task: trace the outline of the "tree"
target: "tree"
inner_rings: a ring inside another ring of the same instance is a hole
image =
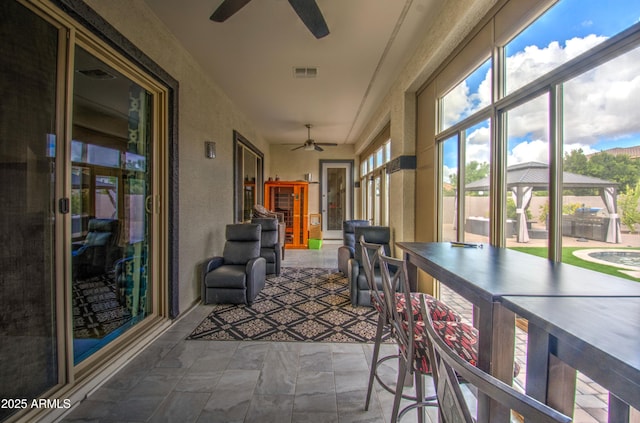
[[[480,163],[480,162],[474,160],[466,164],[465,169],[465,184],[468,184],[477,180],[483,179],[489,175],[489,162],[484,162]],[[449,177],[452,187],[457,187],[457,182],[458,176],[456,173],[452,173]],[[476,192],[471,192],[467,195],[473,196],[477,196],[479,194]]]
[[[594,177],[618,183],[618,187],[634,187],[640,180],[640,161],[632,159],[630,156],[622,154],[618,155],[614,155],[604,152],[597,153],[588,158],[584,153],[582,149],[578,149],[565,154],[563,164],[564,171],[577,174]],[[584,190],[576,189],[574,194],[581,195],[588,195]]]
[[[477,180],[483,179],[489,175],[489,162],[484,162],[480,163],[480,162],[474,160],[466,164],[465,169],[465,184],[468,184]],[[451,185],[457,186],[457,181],[458,175],[455,173],[453,173],[449,176]]]
[[[631,233],[635,233],[635,225],[640,222],[640,211],[638,211],[638,207],[640,198],[640,181],[633,188],[627,187],[625,194],[620,194],[618,197],[618,208],[621,213],[621,223],[628,227]]]
[[[614,155],[604,152],[593,155],[589,160],[589,174],[604,180],[614,181],[618,183],[620,187],[629,188],[633,189],[640,180],[640,162],[627,155]]]
[[[585,175],[589,175],[589,166],[588,159],[581,148],[576,150],[573,150],[569,153],[565,153],[563,163],[563,170],[571,173]]]

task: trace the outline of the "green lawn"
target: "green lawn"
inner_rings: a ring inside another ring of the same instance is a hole
[[[588,248],[572,247],[568,247],[563,249],[562,258],[563,262],[588,269],[615,276],[635,281],[640,281],[640,279],[629,276],[619,271],[620,269],[613,266],[604,265],[583,260],[573,255],[573,251],[586,249]],[[547,249],[543,247],[514,247],[510,249],[542,257],[547,257]],[[623,248],[615,248],[619,250]],[[635,250],[630,248],[629,248],[629,250]]]

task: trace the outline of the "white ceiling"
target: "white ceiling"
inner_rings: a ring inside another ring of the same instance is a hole
[[[253,0],[225,22],[217,23],[208,19],[223,0],[190,0],[182,4],[172,0],[144,0],[229,97],[252,122],[260,134],[269,142],[298,144],[307,139],[306,123],[312,124],[311,137],[318,142],[354,143],[374,109],[386,94],[396,76],[444,1],[440,0],[317,0],[331,33],[322,39],[316,39],[304,25],[286,0]],[[318,67],[318,76],[314,79],[297,79],[293,77],[293,67]]]

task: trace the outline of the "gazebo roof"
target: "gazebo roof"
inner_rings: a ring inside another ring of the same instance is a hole
[[[549,168],[548,164],[537,162],[526,162],[507,167],[507,188],[509,189],[520,186],[547,189],[549,185]],[[600,188],[617,186],[617,182],[608,181],[598,178],[566,172],[563,172],[563,186],[569,188],[591,188],[596,187]],[[489,177],[487,177],[465,185],[467,191],[489,190]]]

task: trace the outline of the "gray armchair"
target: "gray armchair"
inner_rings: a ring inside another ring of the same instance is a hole
[[[261,241],[260,256],[266,259],[266,273],[279,276],[281,267],[281,247],[279,242],[279,223],[277,218],[252,218],[251,223],[261,225]]]
[[[369,226],[370,224],[368,220],[347,220],[343,222],[343,246],[339,247],[338,252],[338,268],[344,275],[348,275],[348,261],[354,257],[355,247],[358,241],[354,233],[356,227],[363,226]]]
[[[364,268],[362,250],[360,243],[356,242],[355,247],[354,258],[349,260],[348,265],[348,274],[350,289],[351,302],[353,306],[371,306],[371,293]],[[382,246],[386,255],[390,255],[390,228],[385,226],[361,226],[355,228],[354,234],[357,241],[362,236],[365,242],[371,244],[377,244]],[[377,263],[372,270],[374,281],[371,281],[382,290],[382,283],[379,265]]]
[[[205,304],[211,303],[244,304],[251,306],[259,293],[265,287],[266,271],[266,260],[260,256],[261,234],[261,226],[257,224],[232,224],[226,226],[226,241],[223,252],[223,256],[210,258],[205,263],[203,269],[203,300]]]

